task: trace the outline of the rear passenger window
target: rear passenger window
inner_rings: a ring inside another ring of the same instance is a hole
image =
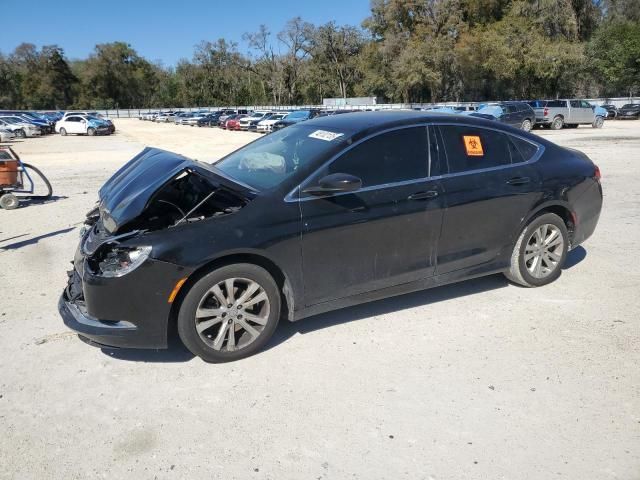
[[[439,127],[442,137],[446,154],[449,173],[458,173],[507,165],[511,163],[511,152],[507,135],[496,131],[473,127],[444,125]]]
[[[354,175],[360,178],[364,187],[424,178],[428,176],[427,139],[427,127],[411,127],[381,134],[354,147],[329,165],[327,174],[338,173],[344,173]]]

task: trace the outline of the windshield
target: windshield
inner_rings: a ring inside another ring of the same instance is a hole
[[[501,107],[497,105],[488,105],[484,107],[480,109],[479,109],[477,113],[486,114],[493,116],[496,118],[500,117],[502,115],[503,111]]]
[[[340,132],[331,132],[304,125],[295,125],[259,139],[252,143],[222,159],[214,166],[228,176],[243,183],[259,190],[270,189],[280,184],[296,172],[332,151],[338,149],[347,140],[348,136]]]
[[[306,118],[309,116],[309,112],[307,111],[298,111],[296,112],[291,113],[285,118],[289,119],[293,119]]]

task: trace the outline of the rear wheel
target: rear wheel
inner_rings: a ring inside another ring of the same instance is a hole
[[[87,133],[90,136],[95,136],[96,132],[94,128],[88,128]]]
[[[554,281],[560,276],[562,267],[565,261],[569,244],[569,238],[566,226],[560,217],[552,213],[547,213],[537,217],[526,226],[519,237],[512,253],[510,269],[505,274],[507,278],[513,282],[526,287],[536,287],[545,285]]]
[[[67,132],[65,128],[60,128],[60,133],[62,136],[66,136],[67,134]]]
[[[553,119],[553,120],[550,126],[551,130],[561,130],[564,124],[563,118],[559,116],[558,116]]]
[[[530,119],[527,119],[523,120],[521,127],[522,130],[528,132],[532,130],[533,126],[533,124],[531,120]]]
[[[194,354],[209,362],[223,362],[237,360],[254,354],[264,346],[275,331],[280,315],[280,296],[277,285],[269,273],[261,267],[251,264],[234,264],[217,269],[198,280],[185,296],[178,315],[178,332],[185,346]]]

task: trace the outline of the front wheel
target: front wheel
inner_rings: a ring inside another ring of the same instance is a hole
[[[22,129],[20,129],[15,132],[17,137],[22,139],[26,138],[26,132]]]
[[[566,225],[560,217],[552,213],[547,213],[537,217],[526,226],[520,235],[514,247],[512,254],[510,268],[504,275],[513,282],[526,287],[539,287],[552,282],[560,276],[562,267],[565,261],[569,244],[569,238]]]
[[[604,120],[603,117],[599,116],[597,116],[594,121],[592,125],[593,128],[602,128],[604,124]]]
[[[523,131],[528,132],[532,130],[533,126],[533,124],[531,120],[529,119],[524,119],[522,123],[521,128]]]
[[[178,314],[178,333],[185,346],[194,354],[209,362],[217,363],[237,360],[254,354],[264,346],[273,334],[279,321],[281,304],[279,291],[276,283],[269,273],[261,267],[251,264],[232,264],[215,270],[194,283],[184,298]]]

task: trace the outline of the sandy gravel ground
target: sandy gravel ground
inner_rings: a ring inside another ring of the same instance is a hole
[[[253,134],[119,120],[115,137],[47,137],[14,143],[15,150],[45,171],[54,185],[56,200],[0,213],[0,479],[214,479],[551,479],[640,479],[640,276],[637,266],[640,250],[640,122],[607,122],[602,131],[589,128],[541,133],[558,143],[583,150],[601,166],[606,199],[598,230],[583,247],[572,252],[562,277],[551,286],[527,290],[510,285],[498,275],[318,316],[295,324],[282,324],[267,350],[249,359],[224,365],[207,365],[177,345],[166,351],[103,351],[87,346],[65,328],[55,308],[78,240],[78,224],[96,200],[97,189],[117,168],[148,144],[210,161],[258,136]]]

